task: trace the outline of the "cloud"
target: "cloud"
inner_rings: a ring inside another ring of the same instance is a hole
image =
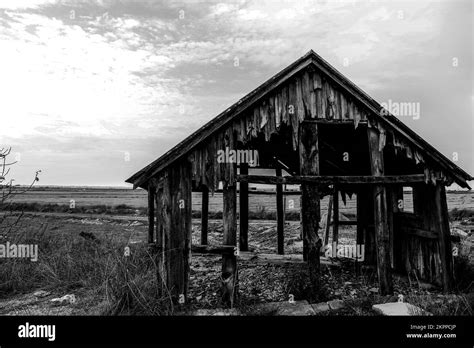
[[[442,65],[456,56],[465,63],[468,38],[459,39],[447,25],[445,11],[450,11],[450,18],[457,18],[465,10],[448,2],[316,1],[235,1],[231,2],[119,1],[1,1],[0,6],[0,94],[2,98],[0,106],[2,140],[24,149],[35,149],[40,157],[54,169],[72,147],[85,166],[91,166],[86,154],[115,153],[129,149],[141,159],[119,175],[126,176],[152,160],[309,50],[313,49],[365,90],[381,100],[420,99],[436,120],[437,109],[447,113],[466,114],[461,92],[458,97],[447,94],[445,106],[438,105],[432,71],[446,85],[454,85],[463,91],[468,66],[461,64],[457,71]],[[422,120],[413,127],[424,130],[432,140],[442,137]],[[472,108],[472,88],[465,104]],[[30,167],[35,164],[34,156],[27,156]],[[117,162],[116,167],[124,171],[123,163]],[[450,150],[449,146],[440,142],[442,148]],[[113,161],[107,164],[114,168]]]

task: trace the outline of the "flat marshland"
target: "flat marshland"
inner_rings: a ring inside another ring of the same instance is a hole
[[[188,302],[181,306],[172,305],[168,299],[159,297],[155,261],[147,246],[147,199],[145,191],[113,188],[94,188],[36,187],[16,197],[2,214],[0,243],[35,244],[39,249],[38,261],[16,258],[0,258],[0,314],[9,315],[97,315],[142,314],[164,315],[178,313],[193,313],[197,310],[214,309],[220,307],[220,256],[192,255]],[[238,306],[243,312],[252,313],[252,308],[262,303],[288,300],[289,296],[312,303],[340,299],[348,305],[334,314],[353,315],[373,315],[370,304],[391,301],[394,297],[378,295],[377,278],[369,268],[355,273],[354,261],[339,260],[338,266],[323,265],[320,286],[316,289],[309,283],[304,263],[268,264],[242,259],[239,263],[239,293]],[[455,259],[457,279],[457,291],[449,295],[442,295],[440,289],[400,275],[394,275],[395,292],[403,294],[413,303],[435,314],[472,315],[474,261],[472,250],[474,223],[474,194],[470,192],[448,193],[451,227],[461,235],[456,243],[460,253]],[[276,254],[275,195],[269,194],[252,194],[249,199],[249,246],[251,251],[269,254]],[[302,253],[302,242],[299,230],[299,195],[292,194],[286,197],[285,254],[297,255]],[[221,222],[222,194],[216,193],[210,199],[209,244],[221,244],[223,227]],[[193,244],[199,244],[201,199],[199,193],[193,193]],[[355,200],[347,197],[346,204],[340,203],[340,220],[354,219],[356,211]],[[342,225],[338,239],[341,244],[355,243],[355,228]],[[321,201],[321,222],[323,232],[327,212],[328,196]],[[405,210],[413,209],[409,191],[405,200]],[[131,253],[125,257],[126,247]]]

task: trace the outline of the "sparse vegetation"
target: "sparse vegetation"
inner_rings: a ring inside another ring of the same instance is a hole
[[[473,221],[474,217],[474,209],[454,208],[449,211],[449,217],[451,221],[456,220],[461,220],[468,219],[472,221]]]
[[[40,256],[37,262],[22,258],[0,259],[0,298],[5,298],[16,294],[30,292],[38,289],[68,292],[76,289],[95,291],[98,302],[106,302],[103,314],[141,314],[156,315],[168,313],[172,308],[167,299],[161,300],[157,293],[157,285],[156,268],[153,257],[143,243],[129,245],[127,236],[122,235],[82,233],[61,233],[45,226],[35,230],[19,229],[23,232],[12,237],[9,241],[12,244],[37,244],[40,251]],[[125,256],[124,251],[125,245],[131,248],[130,256]]]

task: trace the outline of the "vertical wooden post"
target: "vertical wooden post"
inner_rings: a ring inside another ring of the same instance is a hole
[[[444,184],[438,183],[434,189],[435,197],[434,204],[435,202],[435,214],[437,215],[438,231],[438,238],[441,262],[443,287],[444,292],[447,292],[451,290],[453,286],[453,270],[452,249],[450,237],[449,221],[445,189]]]
[[[393,269],[402,269],[401,265],[402,253],[401,249],[402,243],[402,238],[399,227],[395,218],[395,213],[397,213],[401,210],[398,208],[399,200],[403,200],[403,185],[395,185],[390,188],[389,193],[387,201],[388,202],[389,214],[388,216],[389,220],[390,240],[391,256],[391,265]]]
[[[301,215],[303,239],[303,253],[308,263],[311,282],[317,285],[319,281],[320,259],[320,250],[322,242],[318,235],[320,216],[320,197],[318,185],[305,184],[301,184]],[[318,127],[316,123],[308,122],[302,122],[300,126],[299,153],[300,175],[319,175]]]
[[[236,209],[236,180],[235,182],[236,166],[234,163],[225,163],[223,187],[223,244],[237,246],[236,234],[237,230]],[[222,299],[224,304],[233,307],[238,290],[237,284],[238,284],[237,262],[235,253],[227,253],[222,255],[222,273],[221,277],[222,283]],[[226,130],[225,141],[225,145],[230,149],[235,149],[235,141],[232,129]]]
[[[161,252],[159,256],[158,264],[159,280],[162,284],[166,295],[171,297],[175,301],[182,303],[186,300],[188,285],[190,264],[192,229],[192,198],[191,167],[188,161],[182,161],[167,170],[164,176],[163,183],[163,191],[159,193],[160,197],[158,206],[162,220],[160,224],[162,231]]]
[[[386,189],[384,185],[374,185],[373,202],[374,200],[374,221],[377,261],[377,267],[380,289],[380,293],[384,295],[393,292],[393,287],[390,268],[391,260],[391,252],[389,244],[389,231],[387,215],[387,210]],[[379,150],[379,134],[374,128],[368,127],[368,137],[370,161],[372,175],[377,176],[383,176],[384,172],[383,152]]]
[[[240,204],[239,218],[240,224],[239,245],[241,251],[248,251],[248,199],[249,201],[248,192],[248,182],[240,182],[239,202]],[[248,163],[240,163],[240,174],[244,175],[248,174]]]
[[[356,215],[357,221],[356,244],[360,244],[360,245],[364,244],[364,232],[366,228],[367,222],[367,215],[363,209],[367,206],[363,203],[366,202],[364,195],[366,186],[360,185],[357,192],[357,210]]]
[[[208,221],[209,199],[209,190],[207,186],[203,186],[202,189],[202,200],[201,221],[201,244],[203,245],[207,245],[208,243]]]
[[[148,243],[154,243],[154,235],[155,209],[155,192],[156,188],[152,185],[151,180],[148,185]]]
[[[369,225],[373,224],[373,190],[371,186],[367,185],[360,185],[357,195],[357,244],[364,245],[364,264],[375,264],[375,246],[373,232],[373,227]]]
[[[333,208],[334,212],[333,223],[333,237],[332,242],[337,244],[338,243],[338,239],[339,219],[339,191],[336,185],[334,185],[333,200]]]
[[[277,253],[283,255],[284,253],[284,217],[283,194],[283,184],[276,184],[276,199],[277,221]],[[281,167],[276,167],[276,177],[282,177],[282,171]]]
[[[171,197],[169,176],[170,170],[166,170],[162,176],[161,185],[157,193],[157,206],[158,214],[161,219],[160,226],[161,224],[160,235],[157,235],[158,249],[159,250],[157,263],[158,267],[158,280],[161,287],[159,288],[161,296],[171,297],[170,284],[170,270],[169,266],[171,261],[171,256],[168,250],[170,249],[170,236],[171,224],[170,213]]]
[[[331,218],[333,203],[333,195],[330,195],[329,199],[327,216],[326,225],[326,229],[324,242],[324,246],[328,245],[329,241],[329,235],[331,222]]]

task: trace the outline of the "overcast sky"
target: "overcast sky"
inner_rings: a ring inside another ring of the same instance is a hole
[[[471,1],[263,1],[235,1],[224,3],[216,1],[41,1],[1,0],[0,8],[0,146],[12,146],[11,159],[20,160],[9,175],[19,184],[29,183],[37,169],[42,169],[39,185],[125,185],[124,180],[173,146],[243,96],[311,49],[315,51],[379,102],[413,102],[420,107],[420,115],[399,116],[402,120],[449,158],[456,152],[459,166],[474,175],[472,55],[472,6]]]

